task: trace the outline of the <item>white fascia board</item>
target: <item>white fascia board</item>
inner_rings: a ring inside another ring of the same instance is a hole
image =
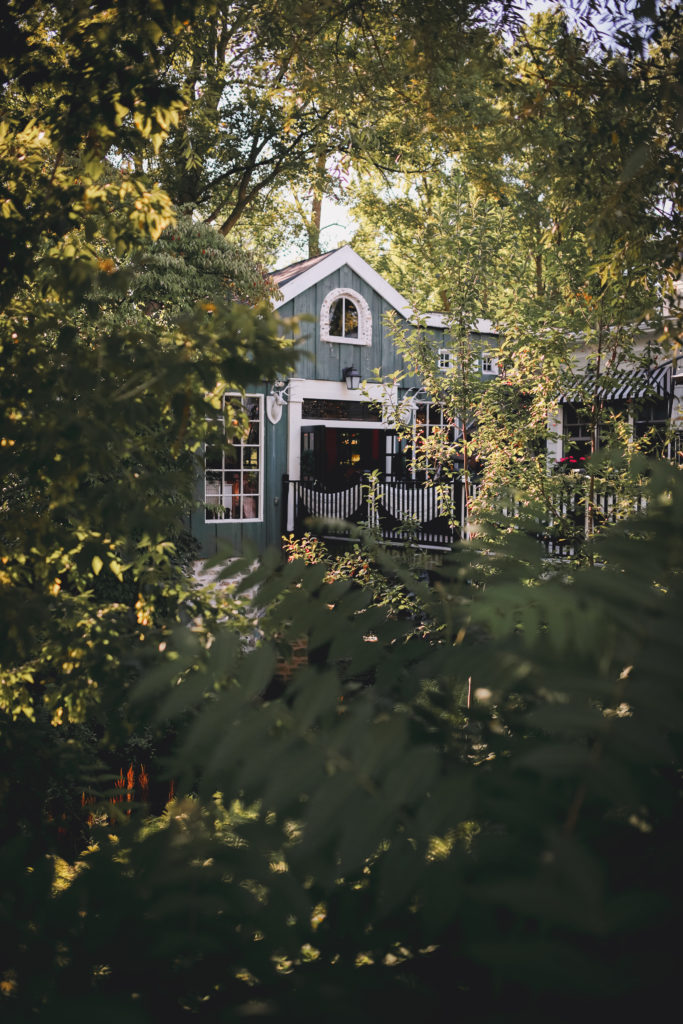
[[[406,299],[360,257],[348,244],[329,254],[326,258],[280,287],[282,298],[273,305],[277,309],[343,266],[347,265],[389,303],[402,316],[408,320],[412,317],[413,311]]]
[[[427,327],[440,328],[446,330],[448,322],[448,315],[444,313],[436,312],[426,314],[425,321]],[[486,334],[498,334],[498,330],[494,326],[491,320],[478,319],[472,326],[472,330],[477,333]]]
[[[494,326],[492,321],[487,319],[478,319],[474,328],[478,333],[489,334],[498,334],[497,330]]]
[[[376,402],[397,401],[398,389],[396,385],[377,384],[364,381],[362,388],[351,392],[347,387],[345,382],[303,378],[291,378],[290,382],[289,399],[290,403],[302,402],[304,398],[309,398],[354,401],[359,402]]]

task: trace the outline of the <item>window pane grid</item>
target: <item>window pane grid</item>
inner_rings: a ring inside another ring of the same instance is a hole
[[[415,423],[413,429],[413,443],[406,446],[403,454],[410,472],[410,476],[414,479],[421,478],[425,472],[429,472],[431,465],[427,462],[423,462],[419,469],[415,464],[415,454],[419,452],[421,446],[436,430],[445,434],[445,440],[449,443],[454,443],[456,439],[456,427],[444,413],[442,404],[424,401],[418,401],[415,416]]]
[[[437,355],[438,370],[442,372],[445,372],[451,369],[452,363],[450,350],[446,349],[439,349]]]
[[[248,427],[242,440],[235,440],[232,445],[224,450],[212,446],[207,449],[205,459],[205,521],[212,522],[231,520],[258,520],[261,516],[261,476],[262,400],[260,396],[248,396],[240,401],[248,419]],[[235,396],[226,396],[224,403],[226,417],[236,424],[237,420],[231,416],[231,405],[235,400]]]

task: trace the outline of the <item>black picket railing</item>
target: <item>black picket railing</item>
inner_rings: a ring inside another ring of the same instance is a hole
[[[286,476],[283,481],[283,532],[299,534],[313,521],[324,522],[328,533],[343,536],[349,532],[342,524],[355,524],[373,528],[388,543],[403,543],[409,541],[423,547],[449,547],[462,536],[462,525],[465,521],[465,491],[461,482],[427,486],[415,482],[387,479],[359,480],[342,487],[327,487],[318,482],[289,480]]]
[[[349,534],[348,524],[370,527],[387,543],[412,543],[420,547],[446,548],[469,535],[465,483],[460,481],[428,486],[412,481],[365,477],[341,487],[326,486],[318,481],[297,481],[285,476],[283,480],[282,525],[283,533],[300,535],[313,527],[323,535],[343,537]],[[551,558],[575,558],[585,540],[587,494],[569,489],[544,527],[528,523],[527,532],[539,540]],[[596,529],[615,522],[624,512],[613,493],[596,493],[592,500],[592,521]],[[512,519],[524,514],[518,503],[502,510],[503,516]],[[645,508],[645,497],[634,497],[630,512],[642,512]],[[479,486],[470,482],[470,499],[477,496]]]

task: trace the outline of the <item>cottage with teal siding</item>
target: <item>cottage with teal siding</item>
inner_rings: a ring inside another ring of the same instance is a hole
[[[201,508],[193,513],[191,529],[206,556],[215,553],[223,540],[239,550],[247,541],[259,548],[279,543],[281,534],[295,529],[304,514],[358,519],[364,496],[363,475],[378,469],[387,494],[382,495],[389,520],[399,524],[404,513],[434,526],[440,518],[434,495],[419,497],[425,489],[411,483],[399,466],[401,453],[391,417],[403,398],[417,395],[421,381],[405,377],[399,386],[359,383],[376,376],[377,367],[383,377],[406,369],[386,327],[385,314],[392,310],[403,324],[412,324],[414,314],[407,300],[348,246],[273,272],[272,276],[282,295],[275,307],[282,316],[302,318],[298,375],[286,381],[256,381],[243,398],[250,427],[243,441],[230,451],[207,451]],[[489,321],[476,324],[483,352],[495,349],[495,334]],[[423,401],[417,414],[427,432],[435,423],[438,412]],[[426,325],[437,337],[444,334],[444,314],[427,314]],[[494,355],[484,355],[483,373],[497,373]]]

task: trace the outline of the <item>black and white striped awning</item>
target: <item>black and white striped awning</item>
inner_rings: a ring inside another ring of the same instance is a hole
[[[579,401],[588,401],[594,397],[601,401],[612,401],[643,398],[666,397],[671,391],[670,377],[671,371],[671,361],[648,370],[638,368],[611,375],[601,375],[603,383],[596,387],[596,373],[590,370],[583,375],[575,377],[575,384],[559,397],[559,403],[569,403]]]

